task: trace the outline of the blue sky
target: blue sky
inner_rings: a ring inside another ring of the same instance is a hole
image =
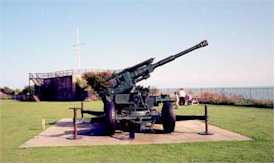
[[[133,65],[151,57],[156,57],[155,61],[174,54],[192,46],[205,39],[209,41],[209,46],[198,50],[158,69],[152,74],[151,78],[141,84],[159,87],[238,87],[261,86],[273,86],[273,0],[217,0],[209,1],[205,0],[167,1],[156,0],[146,1],[130,1],[126,0],[108,1],[58,0],[60,1],[2,0],[0,12],[1,20],[0,28],[1,62],[0,68],[1,74],[0,86],[22,87],[28,84],[27,72],[47,72],[59,70],[76,68],[77,62],[72,46],[75,39],[75,31],[79,26],[80,34],[80,40],[86,44],[81,47],[81,68],[119,69]]]

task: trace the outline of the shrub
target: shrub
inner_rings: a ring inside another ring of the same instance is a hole
[[[8,99],[12,99],[12,96],[10,95],[4,94],[6,93],[1,92],[0,95],[0,99],[3,100]]]
[[[159,89],[155,87],[152,87],[149,89],[150,95],[159,96],[160,94],[160,89]]]
[[[232,95],[234,96],[228,96],[221,94],[210,92],[203,92],[197,97],[199,97],[198,99],[200,103],[214,104],[219,105],[234,105],[245,106],[258,107],[262,107],[273,108],[274,105],[273,100],[260,100],[250,99],[246,99],[240,96]]]

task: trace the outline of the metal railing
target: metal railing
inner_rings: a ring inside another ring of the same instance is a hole
[[[92,69],[83,69],[67,70],[58,71],[46,73],[29,73],[29,78],[30,80],[35,79],[41,79],[52,78],[68,76],[79,75],[89,72],[101,72],[110,71],[114,71],[116,72],[120,70],[101,69],[96,69],[90,68]]]

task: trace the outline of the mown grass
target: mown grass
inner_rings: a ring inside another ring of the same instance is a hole
[[[80,106],[79,102],[41,102],[37,103],[31,102],[19,102],[6,100],[1,102],[0,110],[1,124],[0,162],[273,162],[273,110],[256,108],[227,106],[221,106],[209,105],[210,123],[217,126],[237,132],[252,138],[252,141],[216,142],[201,142],[195,143],[173,144],[143,145],[126,145],[79,147],[67,147],[35,148],[23,149],[17,148],[22,144],[34,136],[41,132],[41,118],[46,119],[48,123],[63,118],[72,116],[72,112],[67,109],[72,106]],[[182,107],[177,110],[177,114],[203,114],[203,105],[197,105],[195,106]],[[95,108],[100,110],[102,106],[101,102],[89,102],[84,105],[88,108]]]

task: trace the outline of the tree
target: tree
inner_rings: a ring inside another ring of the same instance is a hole
[[[89,86],[87,84],[86,80],[85,80],[81,78],[77,78],[76,83],[75,87],[76,85],[75,99],[81,101],[85,100],[86,97],[87,99],[89,88]]]
[[[17,88],[14,90],[14,94],[17,95],[23,90]]]
[[[34,86],[25,86],[24,89],[18,94],[26,95],[35,93],[34,92]]]
[[[104,88],[108,88],[110,86],[110,82],[106,80],[109,78],[113,75],[113,72],[111,71],[106,71],[104,72],[92,72],[86,73],[83,75],[83,79],[85,79],[88,85],[92,87],[91,88],[97,92],[103,89]]]
[[[1,92],[2,92],[8,95],[14,95],[14,93],[15,93],[13,89],[10,88],[5,86],[6,87],[1,88]]]

